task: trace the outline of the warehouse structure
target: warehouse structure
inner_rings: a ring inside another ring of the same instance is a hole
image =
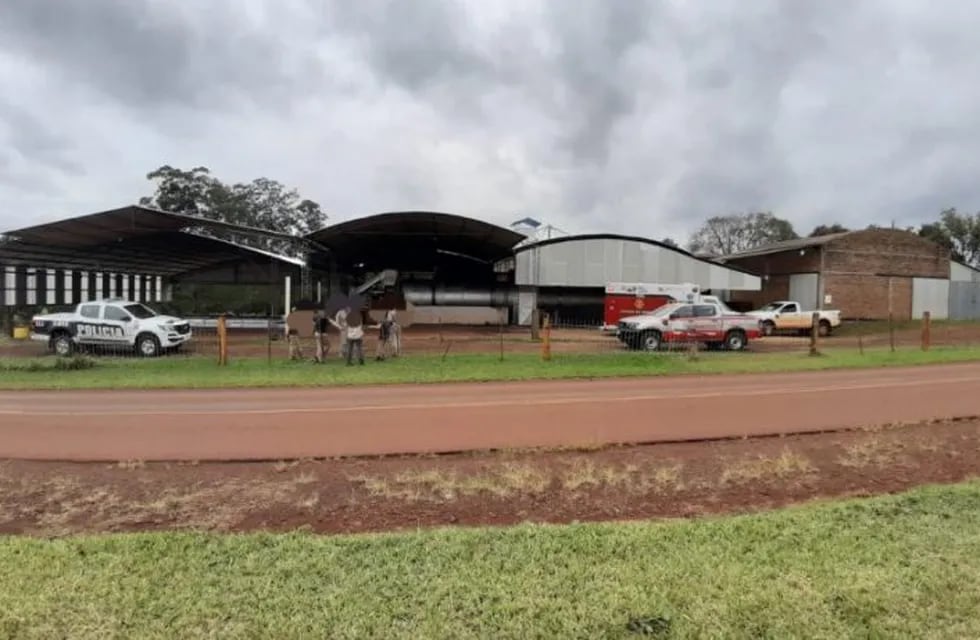
[[[637,237],[603,234],[560,237],[518,247],[514,260],[514,280],[518,294],[516,315],[520,324],[530,324],[532,311],[537,308],[547,311],[560,320],[564,318],[578,324],[601,325],[605,288],[608,283],[619,282],[656,283],[691,283],[699,285],[703,292],[726,297],[735,292],[753,292],[761,289],[761,278],[746,271],[697,257],[679,248],[653,240]]]
[[[297,274],[304,262],[205,234],[219,234],[244,237],[261,237],[269,241],[292,242],[291,236],[139,206],[131,206],[6,232],[0,239],[0,302],[8,309],[64,306],[106,297],[123,297],[146,302],[166,303],[172,299],[174,286],[182,282],[234,284],[274,284],[279,287],[285,276]]]
[[[839,308],[844,319],[887,319],[891,313],[895,319],[916,319],[928,310],[933,318],[974,318],[980,316],[975,282],[980,281],[975,270],[951,261],[949,250],[912,232],[901,230],[873,228],[782,242],[720,258],[719,262],[748,270],[762,277],[762,289],[756,292],[733,292],[730,298],[733,305],[756,307],[775,300],[796,300],[806,308]]]
[[[364,290],[379,308],[404,308],[403,323],[483,324],[530,323],[534,308],[546,309],[558,316],[597,326],[601,323],[604,287],[609,282],[692,282],[715,292],[760,289],[761,279],[740,270],[695,257],[681,249],[643,238],[610,235],[568,236],[529,242],[526,234],[461,215],[418,211],[384,213],[342,222],[299,238],[144,207],[134,206],[8,232],[0,243],[0,266],[4,274],[1,300],[7,307],[61,306],[99,297],[120,296],[149,301],[169,301],[175,289],[202,286],[268,285],[278,289],[276,313],[284,313],[299,300],[318,306],[334,295]],[[284,257],[233,240],[251,235],[268,244],[297,242],[303,259]]]

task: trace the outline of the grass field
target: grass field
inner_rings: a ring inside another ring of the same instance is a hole
[[[980,481],[960,485],[924,488],[899,496],[801,507],[749,516],[654,523],[592,524],[481,530],[456,529],[370,536],[152,534],[58,539],[0,538],[0,637],[35,638],[175,637],[186,638],[631,638],[980,638]]]
[[[626,377],[695,374],[784,372],[839,368],[858,368],[963,362],[980,360],[980,347],[964,348],[936,348],[928,352],[903,350],[893,353],[886,349],[866,350],[863,355],[851,350],[828,350],[819,358],[797,353],[702,353],[694,361],[681,354],[653,354],[622,352],[603,354],[560,354],[549,362],[543,362],[537,354],[509,354],[503,361],[491,354],[448,355],[445,359],[438,356],[413,356],[381,363],[369,362],[363,367],[347,367],[337,361],[325,365],[258,358],[232,360],[228,367],[218,367],[210,357],[172,357],[149,360],[132,358],[98,359],[94,368],[74,368],[53,358],[0,360],[0,389],[170,388],[313,386],[471,381]]]

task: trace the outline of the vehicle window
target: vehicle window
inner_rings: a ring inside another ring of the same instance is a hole
[[[99,311],[100,309],[98,305],[81,305],[79,313],[83,318],[99,319]]]
[[[758,309],[761,311],[778,311],[781,305],[778,303],[770,303]]]
[[[716,315],[716,307],[713,305],[696,305],[694,308],[694,317],[711,317]]]
[[[121,321],[125,322],[130,320],[132,318],[122,309],[115,306],[105,306],[104,319],[114,321]]]
[[[690,318],[694,316],[694,307],[689,305],[684,305],[686,306],[681,306],[675,309],[671,315],[672,318]]]
[[[140,304],[131,304],[124,307],[127,312],[136,318],[141,319],[147,319],[156,316],[156,313],[152,310],[144,305]]]
[[[794,313],[799,312],[798,305],[794,303],[795,304],[788,304],[783,307],[782,311],[785,313]]]

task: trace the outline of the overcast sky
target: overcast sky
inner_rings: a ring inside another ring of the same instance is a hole
[[[573,232],[605,231],[683,238],[707,216],[750,210],[771,210],[807,232],[819,222],[913,224],[933,217],[943,207],[980,210],[980,56],[977,51],[980,3],[957,0],[669,0],[495,1],[268,0],[1,0],[0,22],[0,230],[130,204],[153,190],[144,174],[164,163],[186,168],[205,164],[223,181],[244,181],[263,175],[287,183],[321,204],[334,221],[385,210],[427,209],[467,214],[504,224],[530,215]]]

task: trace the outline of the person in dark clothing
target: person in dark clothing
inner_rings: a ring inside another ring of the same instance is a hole
[[[314,314],[313,324],[315,344],[315,362],[320,363],[324,363],[329,350],[330,346],[327,334],[330,324],[323,311],[319,310]]]
[[[387,358],[394,355],[393,345],[394,335],[394,315],[393,311],[388,311],[378,326],[379,333],[376,356],[376,360],[381,361]]]

